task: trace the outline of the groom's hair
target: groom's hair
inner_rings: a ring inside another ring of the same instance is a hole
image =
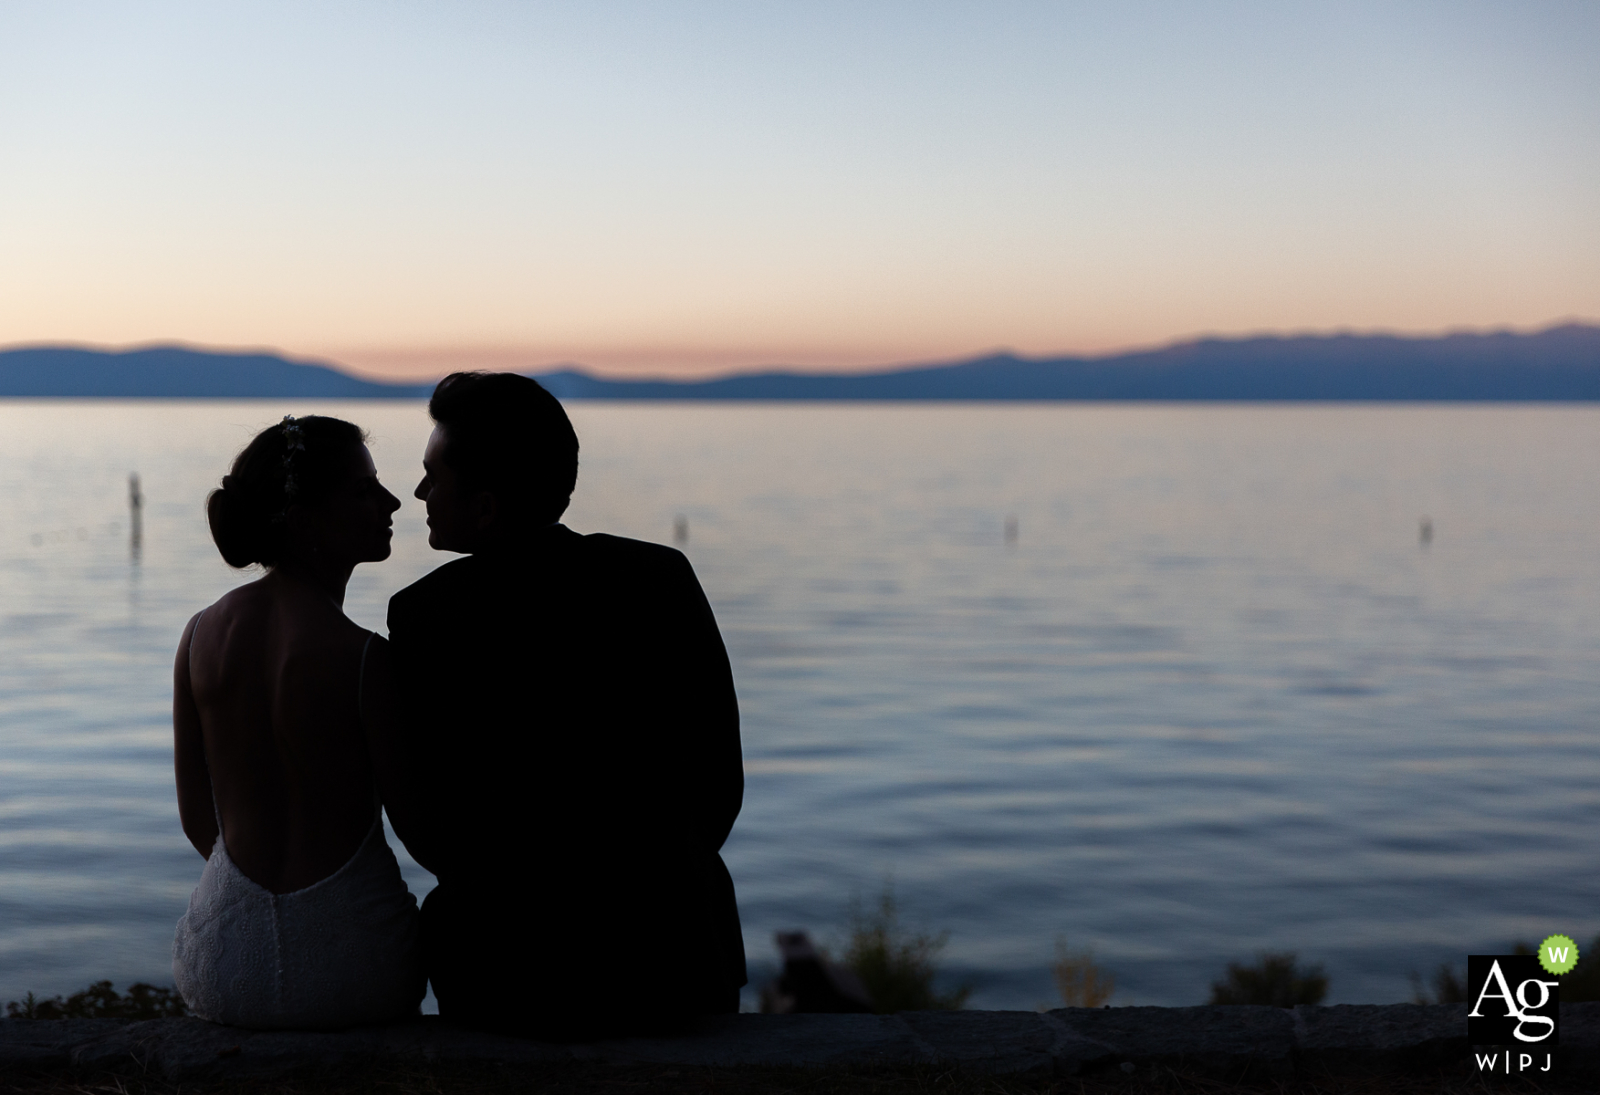
[[[532,378],[510,373],[457,372],[439,382],[429,402],[429,415],[445,431],[445,458],[453,470],[475,488],[491,491],[503,506],[512,524],[545,524],[556,521],[566,509],[575,486],[578,467],[578,438],[560,402]]]

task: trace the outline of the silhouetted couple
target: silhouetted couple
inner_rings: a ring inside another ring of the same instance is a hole
[[[439,384],[428,407],[435,422],[416,496],[426,502],[431,547],[463,554],[392,597],[388,641],[353,624],[341,609],[352,568],[389,557],[396,498],[381,486],[359,428],[331,417],[286,418],[249,443],[207,505],[213,538],[231,566],[264,565],[267,575],[228,594],[189,621],[176,656],[174,716],[179,807],[185,834],[208,861],[174,941],[174,974],[183,997],[200,1017],[246,1027],[341,1027],[414,1015],[430,978],[443,1016],[476,1026],[567,1039],[676,1029],[696,1015],[735,1011],[746,969],[732,882],[718,853],[741,806],[743,783],[737,708],[728,661],[711,610],[684,555],[670,548],[604,535],[579,535],[558,523],[576,484],[578,441],[560,404],[533,381],[513,374],[455,374]],[[383,836],[381,807],[414,858],[439,878],[419,913]]]

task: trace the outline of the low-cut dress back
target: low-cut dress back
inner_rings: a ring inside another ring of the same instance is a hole
[[[229,856],[218,810],[218,837],[175,935],[173,965],[176,987],[194,1015],[214,1022],[255,1029],[331,1029],[381,1022],[416,1013],[426,987],[419,950],[418,904],[403,882],[396,859],[385,838],[380,807],[374,796],[373,824],[355,854],[332,874],[300,890],[276,895],[247,877]]]

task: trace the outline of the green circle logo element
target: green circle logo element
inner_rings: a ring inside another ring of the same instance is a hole
[[[1548,937],[1539,945],[1538,958],[1541,965],[1549,974],[1562,975],[1571,971],[1578,962],[1578,949],[1576,943],[1566,935],[1556,934]]]

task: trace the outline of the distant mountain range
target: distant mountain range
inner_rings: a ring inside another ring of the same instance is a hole
[[[1374,335],[1214,338],[1104,357],[1025,358],[1003,353],[955,363],[906,366],[869,374],[844,375],[773,371],[702,380],[611,380],[570,369],[537,377],[562,399],[707,400],[1468,401],[1600,401],[1600,326],[1569,324],[1534,333],[1461,334],[1423,338]],[[118,352],[62,347],[31,347],[0,352],[0,397],[287,398],[424,398],[433,385],[387,384],[355,378],[330,365],[261,354],[233,354],[170,346]]]
[[[0,350],[0,397],[163,398],[426,398],[433,385],[377,383],[353,377],[327,364],[291,361],[277,355],[216,352],[173,346],[120,351],[48,346]]]
[[[914,366],[859,376],[769,372],[692,382],[603,380],[572,370],[539,378],[562,398],[814,400],[1200,400],[1224,401],[1389,400],[1499,401],[1600,400],[1600,326],[1565,325],[1533,334],[1464,334],[1430,338],[1354,335],[1206,339],[1153,350],[1098,357],[1025,358],[1003,353],[958,363]]]

